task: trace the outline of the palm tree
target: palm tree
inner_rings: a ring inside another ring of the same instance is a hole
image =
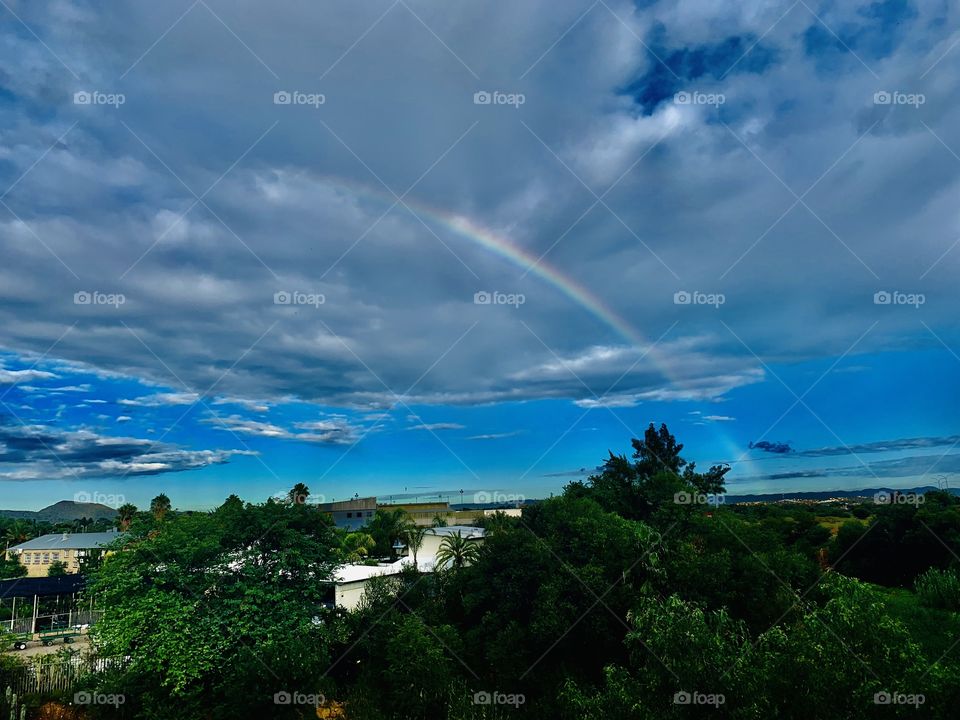
[[[376,510],[374,517],[367,527],[377,544],[377,552],[383,555],[390,554],[395,557],[395,551],[393,547],[397,540],[404,536],[404,532],[409,522],[408,514],[400,507],[389,511],[381,509]]]
[[[344,547],[348,554],[349,560],[358,561],[366,557],[375,546],[376,542],[372,536],[365,532],[358,531],[349,533],[344,537]]]
[[[436,568],[446,567],[453,569],[459,569],[475,561],[479,555],[478,546],[470,540],[458,533],[445,537],[441,543],[436,556]]]
[[[129,528],[131,522],[137,512],[137,509],[135,505],[129,503],[125,503],[118,508],[117,513],[117,521],[120,530],[125,531]]]
[[[158,521],[162,521],[171,508],[171,502],[168,496],[162,493],[152,499],[150,506],[150,510],[154,517]]]
[[[447,527],[447,520],[438,513],[434,517],[432,521],[432,525],[434,528],[443,527]]]
[[[287,498],[290,503],[300,505],[305,504],[310,494],[310,490],[304,483],[298,482],[288,492]]]
[[[403,535],[407,545],[412,553],[414,567],[418,567],[417,560],[418,551],[428,530],[427,527],[418,526],[411,522],[406,528]]]

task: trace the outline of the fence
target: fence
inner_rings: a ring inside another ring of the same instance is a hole
[[[84,658],[76,657],[62,660],[50,661],[48,656],[42,660],[31,662],[23,667],[14,670],[8,674],[7,684],[20,696],[29,695],[45,695],[68,692],[74,689],[81,680],[87,676],[122,666],[123,658]]]

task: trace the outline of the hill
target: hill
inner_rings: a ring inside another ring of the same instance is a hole
[[[108,506],[98,503],[85,503],[63,500],[37,511],[13,510],[0,510],[0,516],[10,517],[20,519],[54,522],[70,521],[84,518],[99,519],[113,519],[116,515],[116,510]]]

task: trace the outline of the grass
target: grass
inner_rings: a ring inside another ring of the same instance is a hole
[[[817,520],[820,525],[830,530],[831,534],[835,536],[837,533],[841,525],[852,520],[865,525],[869,519],[860,519],[852,517],[822,516],[818,516]]]
[[[946,652],[951,660],[960,660],[960,645],[954,646],[960,636],[960,614],[943,610],[922,607],[915,593],[908,589],[874,586],[892,617],[899,620],[905,625],[928,659],[932,663],[940,659]]]

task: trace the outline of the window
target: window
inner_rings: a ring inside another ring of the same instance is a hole
[[[50,560],[50,555],[47,551],[47,553],[43,553],[42,564],[49,564]]]
[[[347,518],[352,518],[352,512],[347,512],[346,515]]]
[[[58,552],[53,552],[52,555],[52,560],[55,561],[59,561],[60,557],[60,553]]]

